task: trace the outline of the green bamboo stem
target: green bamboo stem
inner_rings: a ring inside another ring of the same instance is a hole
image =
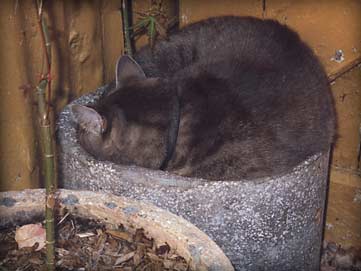
[[[48,84],[47,78],[40,81],[40,82],[37,88],[38,100],[38,108],[40,120],[40,140],[42,144],[42,155],[46,192],[45,220],[46,236],[46,258],[47,270],[55,270],[55,258],[54,239],[55,233],[54,210],[54,200],[55,202],[54,193],[56,188],[55,183],[55,164],[53,146],[53,140],[51,131],[51,127],[47,112],[46,93],[46,88]]]
[[[45,18],[42,15],[41,20],[41,24],[43,35],[42,39],[44,46],[45,44],[46,52],[45,56],[46,68],[47,72],[46,73],[48,76],[49,77],[51,73],[51,55],[52,57],[51,49],[51,45],[50,38],[49,34],[48,29]],[[51,97],[52,92],[51,89],[51,78],[47,78],[48,80],[48,88],[47,95],[48,99],[47,100],[48,102],[47,111],[48,116],[50,111]]]
[[[51,72],[51,45],[47,25],[42,13],[42,2],[40,4],[38,23],[45,57],[46,70],[41,79],[37,87],[38,101],[38,108],[40,132],[40,136],[42,157],[42,166],[44,173],[46,193],[45,216],[46,240],[46,260],[47,270],[51,271],[55,270],[55,250],[54,246],[55,242],[55,221],[54,217],[55,195],[57,184],[54,149],[54,139],[52,135],[51,122],[49,117],[51,93],[51,80],[50,76]],[[46,97],[48,97],[48,102],[46,98]]]
[[[122,4],[121,13],[123,21],[123,29],[125,44],[125,53],[128,55],[132,57],[133,56],[132,43],[130,32],[129,20],[129,16],[128,11],[129,13],[129,8],[128,1],[126,0],[122,0]]]

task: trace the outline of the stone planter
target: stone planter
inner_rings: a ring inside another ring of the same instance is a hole
[[[87,191],[79,191],[59,190],[58,196],[61,207],[65,207],[70,213],[78,217],[98,220],[105,223],[113,225],[118,225],[122,224],[127,231],[134,233],[137,228],[143,228],[146,235],[153,238],[156,244],[163,244],[166,242],[181,256],[189,262],[192,270],[202,270],[206,271],[223,270],[230,271],[234,270],[230,262],[219,247],[205,234],[193,225],[185,220],[150,204],[147,204],[110,194]],[[39,222],[44,219],[44,210],[45,194],[44,190],[38,189],[31,190],[4,192],[0,192],[0,228],[30,223]]]
[[[61,146],[60,155],[62,184],[65,188],[112,191],[112,193],[152,203],[185,218],[209,235],[223,250],[237,270],[319,270],[319,265],[329,160],[328,154],[319,154],[311,157],[293,169],[288,175],[271,178],[265,178],[254,181],[209,181],[200,179],[184,178],[164,172],[135,167],[126,167],[107,162],[96,161],[83,150],[77,142],[75,125],[71,120],[69,111],[66,107],[61,114],[58,124],[58,138]],[[104,86],[93,93],[79,98],[75,103],[87,104],[95,102],[106,89]]]

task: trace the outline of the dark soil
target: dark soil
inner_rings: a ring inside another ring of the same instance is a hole
[[[164,270],[183,271],[190,270],[186,260],[174,253],[170,247],[166,244],[156,247],[152,239],[147,238],[142,229],[137,229],[134,235],[128,232],[121,226],[117,229],[108,229],[104,224],[100,224],[95,221],[76,218],[68,216],[57,228],[56,259],[56,270],[108,270],[131,271],[159,271]],[[45,247],[39,251],[35,251],[37,244],[30,248],[25,248],[19,249],[15,240],[15,228],[0,231],[0,270],[32,270],[46,270],[45,261]]]
[[[130,271],[190,271],[189,266],[185,259],[174,253],[167,243],[157,248],[152,239],[146,237],[142,229],[137,229],[134,235],[126,231],[121,225],[116,229],[109,229],[105,225],[92,220],[76,218],[69,216],[57,226],[56,261],[57,270],[107,270]],[[37,247],[19,249],[14,238],[16,228],[0,230],[0,271],[11,270],[26,271],[46,270],[45,261],[45,248],[39,251],[35,251]],[[361,252],[352,248],[346,249],[332,242],[324,241],[321,264],[321,271],[361,271]]]

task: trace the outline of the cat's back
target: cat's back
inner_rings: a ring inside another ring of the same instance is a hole
[[[328,150],[334,137],[335,121],[332,99],[326,74],[321,64],[310,48],[302,41],[297,33],[285,26],[273,20],[264,20],[248,17],[238,17],[229,16],[209,19],[186,27],[168,41],[177,49],[171,62],[178,63],[181,71],[177,81],[184,85],[181,100],[185,107],[184,112],[194,112],[188,118],[194,122],[190,130],[179,128],[185,135],[192,134],[192,142],[183,144],[190,146],[187,153],[194,153],[188,160],[189,168],[193,170],[190,176],[202,176],[206,174],[208,179],[217,179],[218,175],[230,179],[235,179],[239,177],[252,178],[279,174],[290,169],[311,155]],[[158,48],[160,53],[165,43]],[[180,139],[188,137],[180,134]]]
[[[188,41],[194,46],[204,51],[207,48],[212,51],[224,51],[232,47],[232,53],[238,52],[244,50],[257,49],[258,53],[263,53],[258,49],[262,48],[271,50],[276,48],[283,49],[293,47],[299,42],[298,34],[276,21],[271,19],[260,19],[253,17],[223,16],[221,17],[214,17],[198,22],[189,25],[183,28],[178,34],[174,35],[174,40],[181,44],[184,39]],[[221,45],[223,47],[217,47]],[[232,46],[239,45],[236,47]]]
[[[295,58],[302,60],[313,54],[308,47],[301,41],[297,33],[291,30],[287,27],[274,20],[265,20],[252,17],[223,16],[221,17],[215,17],[190,24],[171,35],[167,39],[158,41],[152,51],[148,45],[142,48],[135,57],[137,61],[142,67],[148,76],[169,77],[178,71],[197,63],[209,63],[227,59],[238,59],[244,62],[255,63],[261,62],[270,65],[282,66],[286,62],[295,61]]]

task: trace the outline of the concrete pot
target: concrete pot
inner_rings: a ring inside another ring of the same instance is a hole
[[[58,197],[61,207],[65,207],[70,213],[78,217],[98,220],[107,224],[115,225],[119,226],[121,223],[128,232],[134,233],[137,228],[143,228],[146,235],[153,238],[156,244],[160,245],[166,242],[172,248],[176,250],[177,254],[185,258],[190,264],[191,270],[199,270],[208,271],[221,270],[232,271],[234,270],[229,260],[218,246],[205,234],[189,222],[175,215],[161,209],[151,204],[147,204],[110,194],[87,191],[81,191],[59,190]],[[45,192],[41,189],[5,192],[0,192],[0,228],[42,221],[44,217]]]
[[[210,181],[199,179],[185,178],[164,172],[135,167],[127,167],[108,162],[96,161],[81,148],[76,137],[76,125],[72,122],[69,109],[66,107],[61,114],[58,123],[58,139],[61,147],[60,154],[62,185],[66,188],[111,191],[112,193],[152,203],[186,219],[201,229],[216,242],[230,259],[236,270],[319,270],[319,265],[329,160],[328,153],[314,155],[283,176],[265,178],[249,181],[245,180],[235,181]],[[77,99],[74,103],[87,104],[96,102],[108,87],[102,87],[95,92]]]

